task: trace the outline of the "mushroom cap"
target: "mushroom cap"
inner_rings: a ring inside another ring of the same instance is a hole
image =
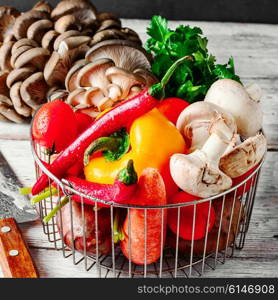
[[[120,29],[121,27],[121,23],[120,19],[107,19],[102,21],[100,26],[97,31],[97,32],[108,29]]]
[[[67,90],[70,92],[80,87],[77,82],[77,77],[79,70],[89,63],[89,62],[83,59],[84,60],[77,61],[72,67],[67,74],[65,81],[65,85]]]
[[[224,110],[220,107],[215,104],[203,101],[199,101],[194,103],[190,105],[182,111],[178,118],[176,125],[177,129],[179,130],[184,137],[187,144],[191,145],[189,151],[192,152],[197,149],[201,149],[204,144],[207,140],[210,135],[210,131],[213,124],[220,115],[224,120],[226,124],[232,132],[236,132],[237,128],[235,120],[232,115]]]
[[[12,102],[10,98],[8,96],[1,94],[0,95],[0,103],[7,104],[8,106],[12,106]]]
[[[25,38],[21,39],[15,42],[11,50],[12,56],[16,50],[17,51],[20,47],[24,46],[28,46],[33,47],[33,48],[38,47],[38,43],[33,40],[27,39],[28,38]]]
[[[8,41],[10,42],[5,42],[0,48],[0,69],[3,71],[11,71],[12,69],[12,67],[10,63],[11,53],[12,45],[13,47],[14,43],[13,41]]]
[[[266,152],[267,148],[267,144],[265,136],[262,134],[258,134],[253,137],[250,137],[236,147],[232,149],[221,158],[219,168],[226,174],[230,177],[233,178],[239,177],[247,172],[260,162]]]
[[[58,51],[60,43],[65,39],[72,36],[79,36],[80,34],[80,32],[76,30],[71,30],[67,31],[59,35],[56,39],[54,43],[54,46],[53,47],[55,51]]]
[[[171,156],[170,161],[170,165],[171,175],[176,184],[183,190],[190,194],[203,198],[211,197],[220,193],[228,189],[232,186],[232,180],[216,166],[208,164],[205,154],[200,150],[196,150],[195,152],[188,155],[180,154],[175,154]]]
[[[102,59],[98,59],[85,65],[78,73],[77,78],[77,84],[81,87],[91,87],[91,86],[99,88],[105,93],[107,87],[110,83],[105,74],[106,70],[114,65],[113,61],[111,59],[103,58]]]
[[[233,115],[236,121],[238,129],[238,133],[245,138],[256,135],[257,132],[262,128],[262,124],[263,114],[259,104],[256,100],[251,98],[243,86],[239,83],[231,79],[222,79],[213,83],[207,93],[204,101],[207,102],[213,103],[221,107],[225,110]],[[247,114],[253,117],[248,119],[246,116]]]
[[[43,74],[42,72],[37,72],[32,75],[25,80],[22,84],[20,90],[21,97],[24,102],[35,110],[43,103],[46,102],[46,95],[48,88],[48,87],[44,79]]]
[[[18,123],[24,123],[25,119],[16,112],[13,107],[3,103],[0,103],[0,114],[5,118],[13,122]]]
[[[49,57],[50,53],[47,49],[41,48],[32,48],[23,53],[15,60],[14,65],[15,68],[20,68],[26,65],[32,65],[39,69],[40,70],[44,69],[45,64],[47,61]]]
[[[65,101],[66,100],[68,96],[68,92],[66,90],[62,89],[59,87],[56,86],[49,89],[46,96],[48,101],[52,101],[57,99],[61,99]]]
[[[59,47],[60,48],[62,44],[65,44],[67,49],[69,50],[72,49],[79,47],[82,45],[87,44],[91,39],[91,38],[87,36],[83,36],[79,35],[81,36],[73,36],[66,38],[62,41],[60,42]],[[59,53],[59,48],[58,51]]]
[[[6,40],[9,36],[13,36],[13,26],[15,22],[16,19],[20,14],[17,10],[9,6],[0,6],[0,42],[6,41]]]
[[[27,45],[26,46],[22,46],[17,49],[12,55],[10,61],[11,66],[14,68],[15,66],[15,62],[19,56],[28,50],[32,49],[32,47]]]
[[[39,20],[30,25],[27,31],[27,38],[31,40],[35,40],[36,42],[41,43],[41,41],[46,31],[48,31],[53,28],[53,24],[50,20],[44,19],[43,20]]]
[[[18,81],[22,81],[29,77],[30,76],[35,72],[36,68],[34,67],[22,67],[24,68],[15,69],[8,74],[6,82],[7,83],[7,87],[10,88],[14,83]]]
[[[13,103],[13,106],[16,112],[20,115],[21,115],[25,117],[30,117],[32,113],[32,108],[26,105],[23,101],[21,97],[20,90],[22,83],[21,81],[17,81],[10,89],[10,97]]]
[[[44,77],[46,81],[49,86],[54,86],[58,85],[59,86],[64,85],[64,81],[65,79],[72,62],[70,57],[66,55],[65,56],[61,56],[58,52],[54,51],[49,59],[45,65],[44,70]]]
[[[16,20],[13,27],[14,35],[15,36],[17,40],[24,38],[27,36],[27,31],[30,25],[36,21],[39,20],[48,18],[48,14],[46,12],[37,10],[31,10],[29,11],[24,13],[19,16]]]
[[[141,47],[137,44],[133,42],[126,40],[109,40],[107,41],[103,41],[97,44],[90,48],[86,55],[86,60],[93,61],[97,59],[103,58],[107,58],[113,60],[116,66],[132,72],[133,70],[141,68],[146,69],[150,69],[150,64],[151,58],[149,54]]]
[[[76,89],[70,93],[69,94],[66,100],[66,104],[67,103],[74,107],[81,108],[88,107],[88,106],[85,102],[84,96],[87,90],[84,88],[78,88]]]
[[[36,10],[44,12],[48,14],[50,14],[53,8],[52,7],[48,2],[44,1],[40,1],[38,2],[33,6],[32,10]]]
[[[94,15],[94,20],[96,17],[96,9],[94,5],[87,1],[77,0],[70,0],[66,1],[62,1],[58,3],[56,7],[52,10],[51,14],[51,18],[55,20],[57,20],[63,16],[69,14],[77,14],[79,10],[87,9],[91,10]]]
[[[90,43],[90,46],[93,46],[98,43],[105,40],[118,39],[125,39],[125,35],[121,30],[117,29],[104,29],[106,30],[99,31],[95,33]]]
[[[7,84],[7,80],[9,73],[4,71],[0,71],[0,95],[8,96],[9,94],[9,90]]]
[[[74,15],[65,15],[57,20],[55,23],[54,27],[55,31],[56,31],[60,34],[70,30],[81,30],[81,27],[78,20]]]
[[[42,38],[41,43],[42,47],[51,51],[54,49],[54,43],[56,39],[59,35],[55,30],[48,30],[50,31],[46,32]]]
[[[117,15],[112,13],[100,13],[97,15],[97,19],[101,22],[105,20],[111,19],[113,20],[117,20],[119,19]]]

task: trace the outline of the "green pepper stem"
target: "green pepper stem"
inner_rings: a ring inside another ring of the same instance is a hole
[[[44,217],[43,221],[45,224],[49,222],[56,214],[59,210],[69,202],[69,198],[67,197],[64,198],[64,199],[60,201],[60,202],[57,206],[52,209],[46,217]]]
[[[27,195],[31,193],[32,191],[32,187],[24,187],[19,189],[19,193],[22,195]]]
[[[133,160],[129,160],[126,167],[124,168],[118,173],[117,180],[125,184],[126,185],[131,185],[137,183],[138,178],[137,175],[137,174],[134,168],[134,164]]]
[[[31,204],[33,205],[51,196],[52,195],[56,195],[58,192],[56,188],[52,187],[50,187],[52,188],[48,190],[43,193],[40,194],[31,199]]]
[[[163,99],[165,96],[165,87],[169,81],[171,77],[179,65],[183,63],[184,61],[189,60],[193,61],[193,57],[191,56],[184,56],[173,63],[169,69],[167,71],[159,83],[152,85],[148,90],[149,95],[150,95],[158,99]]]
[[[119,210],[116,210],[115,216],[113,222],[113,234],[114,232],[113,239],[114,243],[118,243],[120,241],[124,240],[124,234],[122,228],[119,223],[120,223],[120,214]]]
[[[121,144],[122,140],[122,138],[118,137],[102,137],[97,139],[86,149],[86,150],[84,154],[84,164],[85,166],[88,165],[90,158],[91,155],[99,151],[109,150],[115,152],[117,151]]]

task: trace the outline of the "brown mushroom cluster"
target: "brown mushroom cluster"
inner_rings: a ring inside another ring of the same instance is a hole
[[[100,42],[94,45],[87,51],[85,59],[77,61],[70,70],[65,81],[66,87],[69,94],[66,101],[78,110],[88,114],[94,118],[101,112],[119,102],[129,98],[139,93],[143,88],[156,82],[154,75],[149,71],[150,67],[150,57],[143,48],[133,41],[112,39]]]
[[[0,6],[0,120],[19,123],[29,120],[38,107],[49,99],[65,96],[65,79],[69,71],[75,63],[80,64],[80,59],[84,59],[87,52],[104,40],[127,40],[140,47],[141,41],[137,34],[130,29],[121,27],[121,22],[115,15],[107,13],[98,14],[95,7],[87,0],[62,0],[54,9],[45,1],[38,2],[31,10],[21,13],[14,8],[7,6]]]

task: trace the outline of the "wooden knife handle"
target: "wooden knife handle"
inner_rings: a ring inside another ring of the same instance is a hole
[[[29,251],[22,237],[21,232],[13,218],[8,218],[6,219],[0,219],[0,263],[4,276],[10,278],[37,278],[38,276],[35,266],[33,262]]]

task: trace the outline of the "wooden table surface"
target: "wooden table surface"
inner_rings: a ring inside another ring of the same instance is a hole
[[[247,24],[227,23],[174,21],[169,24],[174,27],[181,24],[188,24],[201,27],[209,40],[209,49],[217,58],[219,63],[225,63],[232,54],[234,58],[237,72],[241,77],[244,84],[255,82],[261,86],[264,92],[262,107],[264,111],[264,128],[268,141],[268,151],[259,182],[256,199],[250,226],[245,245],[242,251],[236,251],[232,259],[228,259],[224,265],[219,264],[215,271],[209,270],[205,273],[205,277],[278,277],[278,146],[278,25]],[[92,269],[87,273],[82,264],[74,266],[71,259],[64,259],[60,251],[55,250],[53,244],[49,243],[42,230],[40,221],[20,225],[41,277],[94,277],[96,272]],[[20,125],[0,123],[0,149],[24,186],[30,186],[34,183],[35,175],[29,140],[29,125]],[[139,32],[144,42],[146,38],[145,31],[148,21],[123,20],[123,24],[130,27]]]

